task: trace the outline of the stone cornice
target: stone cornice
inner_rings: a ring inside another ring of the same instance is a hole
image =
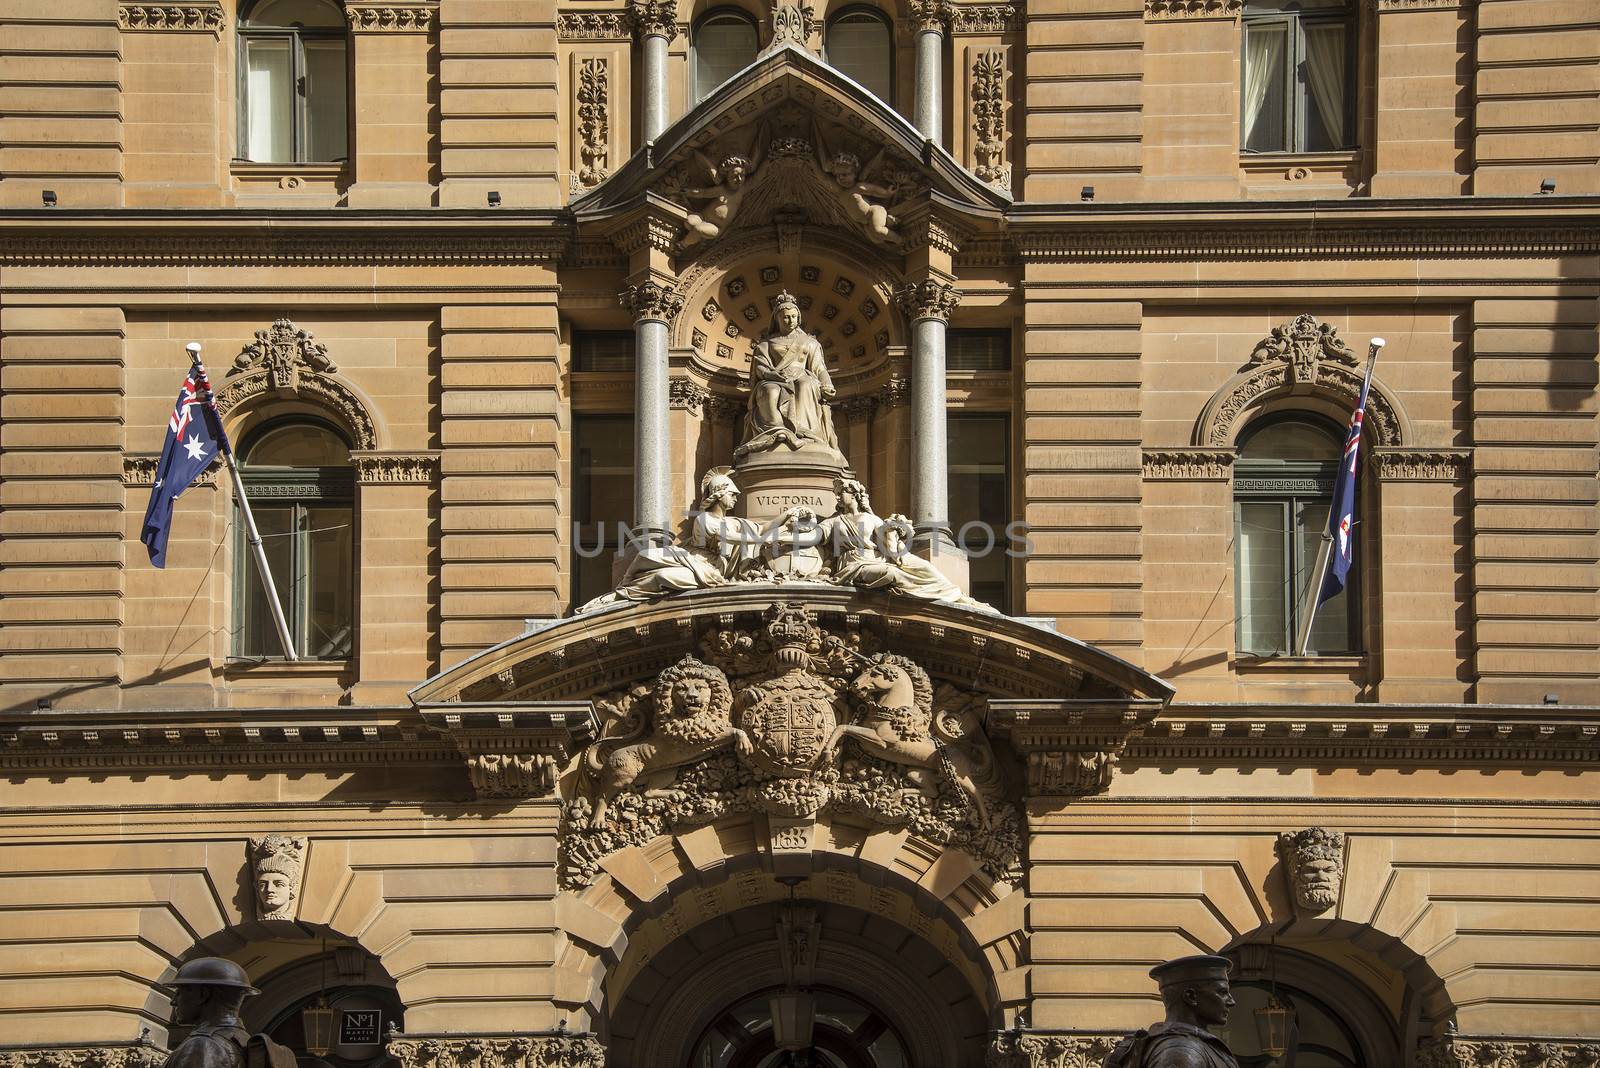
[[[387,1043],[386,1052],[398,1062],[401,1068],[602,1068],[605,1062],[605,1049],[593,1035],[563,1032],[490,1036],[453,1033],[396,1036]]]
[[[1147,481],[1228,481],[1236,454],[1232,448],[1145,448],[1142,456],[1143,478]]]
[[[1378,478],[1383,481],[1427,481],[1454,482],[1466,477],[1471,468],[1472,450],[1464,448],[1423,449],[1404,447],[1380,447],[1375,448],[1372,455]]]
[[[438,451],[409,453],[395,452],[357,452],[350,454],[356,470],[357,482],[362,485],[393,484],[425,485],[432,484],[438,476],[440,455]]]
[[[209,32],[219,37],[226,24],[225,12],[220,5],[207,3],[189,4],[121,4],[118,8],[118,27],[126,32]]]
[[[1120,756],[1132,739],[1152,724],[1164,705],[1159,699],[1113,701],[997,698],[989,700],[991,736],[1006,739],[1027,764],[1027,796],[1082,796],[1099,793],[1108,788]]]
[[[1600,765],[1600,707],[1439,705],[1373,706],[1173,705],[1127,743],[1122,759],[1149,764],[1225,760],[1369,766],[1411,765],[1476,767],[1510,765]]]
[[[525,703],[454,703],[421,707],[420,714],[431,729],[450,738],[467,762],[469,778],[479,799],[519,798],[546,794],[554,790],[560,767],[595,733],[595,714],[590,701]],[[518,685],[514,669],[503,680],[508,692]]]
[[[304,231],[270,229],[241,218],[232,232],[190,232],[178,226],[158,232],[118,233],[119,227],[82,232],[0,231],[0,266],[134,266],[208,264],[223,266],[344,265],[405,266],[419,265],[548,264],[561,260],[571,243],[566,227],[546,226],[527,232],[495,236],[479,233],[450,235],[448,229],[418,228],[415,219],[396,230],[362,229],[352,233],[328,217],[319,228],[313,220]]]
[[[411,3],[346,3],[345,12],[352,32],[428,33],[436,21],[438,9],[436,4]]]
[[[1145,0],[1144,17],[1146,21],[1158,21],[1198,19],[1235,19],[1242,13],[1243,0]]]

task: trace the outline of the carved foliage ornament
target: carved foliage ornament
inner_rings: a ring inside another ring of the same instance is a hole
[[[124,4],[118,7],[118,21],[120,29],[131,32],[171,31],[176,32],[210,32],[219,36],[225,25],[225,16],[221,6],[209,4],[174,4],[170,5]]]
[[[1001,33],[1013,28],[1017,9],[1009,4],[989,5],[955,5],[950,10],[950,29],[953,34],[972,33]]]
[[[1421,1045],[1416,1062],[1420,1068],[1600,1068],[1600,1040],[1584,1038],[1467,1037],[1448,1035],[1441,1038],[1427,1040]]]
[[[972,108],[974,128],[975,173],[978,178],[1006,191],[1010,185],[1010,169],[1004,159],[1006,124],[1005,80],[1006,74],[1005,51],[1000,48],[991,48],[978,53],[974,59],[972,89]]]
[[[670,322],[682,311],[685,301],[673,285],[648,281],[635,285],[628,285],[619,295],[620,303],[631,312],[636,319],[645,320],[652,319]]]
[[[918,282],[909,282],[899,286],[894,297],[909,321],[927,318],[933,318],[947,321],[961,301],[961,294],[952,283],[931,278]]]
[[[557,17],[558,36],[563,40],[628,40],[631,35],[631,22],[626,12],[560,12]]]
[[[596,56],[583,58],[579,63],[576,90],[576,110],[578,121],[580,165],[576,178],[579,185],[586,188],[597,185],[608,177],[609,107],[608,59]]]
[[[432,28],[438,7],[430,4],[347,4],[345,10],[349,24],[354,32],[426,33]]]
[[[1242,14],[1243,0],[1145,0],[1145,20],[1156,21],[1174,19],[1194,19],[1235,18]]]
[[[252,839],[250,843],[251,877],[256,899],[258,918],[264,920],[290,920],[294,918],[295,904],[301,884],[303,867],[308,843],[306,838],[271,832],[260,839]]]
[[[813,8],[807,5],[780,1],[773,5],[771,17],[773,33],[770,41],[757,58],[762,58],[775,52],[788,44],[793,44],[803,49],[807,47],[809,39],[817,24]]]
[[[968,851],[995,878],[1009,877],[1021,849],[1019,815],[1006,798],[1003,777],[982,728],[983,697],[934,683],[922,667],[906,657],[867,649],[861,631],[824,631],[803,604],[777,603],[758,630],[717,629],[703,635],[697,656],[687,656],[654,681],[596,699],[602,734],[583,754],[562,812],[560,875],[563,885],[576,888],[593,882],[604,856],[683,827],[705,824],[732,813],[758,811],[779,818],[809,820],[833,811],[888,827],[905,827],[927,840]]]
[[[358,484],[372,484],[429,485],[437,478],[440,457],[438,453],[371,453],[353,455],[351,459],[356,469]]]
[[[401,1037],[388,1042],[386,1052],[404,1068],[604,1068],[605,1049],[593,1036],[585,1034],[558,1034],[486,1038],[465,1036]]]
[[[1100,1068],[1106,1058],[1124,1036],[1120,1034],[1046,1034],[1017,1029],[997,1033],[991,1039],[985,1058],[985,1068]]]
[[[676,0],[629,0],[629,14],[635,34],[642,39],[649,36],[662,36],[670,40],[677,35],[677,13]]]
[[[46,1048],[11,1048],[0,1050],[0,1068],[159,1068],[166,1063],[168,1054],[154,1045],[142,1043],[133,1045],[107,1045],[76,1047],[56,1045]]]
[[[1319,322],[1314,316],[1303,314],[1275,328],[1257,344],[1250,357],[1250,365],[1257,366],[1276,362],[1288,365],[1291,382],[1316,385],[1320,369],[1327,361],[1354,368],[1359,366],[1358,358],[1338,336],[1336,328],[1330,324]]]
[[[1279,835],[1278,847],[1297,909],[1313,914],[1324,912],[1337,904],[1343,879],[1345,834],[1314,826],[1301,831]]]
[[[952,18],[953,6],[946,0],[908,0],[906,8],[911,26],[917,32],[944,32]]]

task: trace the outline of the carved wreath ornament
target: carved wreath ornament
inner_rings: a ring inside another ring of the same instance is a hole
[[[866,648],[861,632],[829,633],[798,603],[773,604],[761,630],[712,630],[700,643],[699,656],[686,656],[652,683],[605,695],[595,702],[603,722],[599,740],[585,750],[564,792],[560,879],[569,888],[590,884],[607,854],[741,811],[803,820],[834,811],[913,832],[931,841],[967,851],[995,878],[1007,878],[1020,853],[1020,817],[1006,798],[1003,775],[982,729],[982,697],[933,682],[923,668],[907,657]]]

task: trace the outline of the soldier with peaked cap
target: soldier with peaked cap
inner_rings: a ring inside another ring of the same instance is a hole
[[[173,1000],[173,1025],[189,1025],[190,1033],[167,1058],[163,1068],[284,1068],[291,1068],[296,1063],[292,1052],[262,1035],[253,1036],[243,1027],[238,1014],[245,998],[260,993],[249,982],[246,973],[238,964],[222,958],[206,957],[183,963],[171,984],[176,990]]]
[[[1106,1059],[1104,1068],[1240,1068],[1226,1044],[1205,1028],[1225,1024],[1234,1001],[1230,993],[1228,977],[1232,965],[1229,959],[1211,954],[1182,957],[1157,966],[1149,973],[1158,983],[1166,1012],[1166,1019],[1123,1040]]]

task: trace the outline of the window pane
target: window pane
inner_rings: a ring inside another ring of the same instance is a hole
[[[825,51],[828,62],[884,101],[889,101],[892,93],[892,57],[890,32],[886,22],[877,16],[866,12],[852,12],[834,19],[827,27]]]
[[[305,40],[304,45],[307,69],[305,92],[307,131],[307,161],[327,162],[347,158],[349,151],[347,129],[347,87],[345,42],[341,40]]]
[[[240,614],[241,630],[236,643],[240,656],[282,658],[284,651],[275,626],[254,555],[242,534],[237,539],[236,596],[243,607]],[[293,615],[292,531],[294,507],[264,507],[253,503],[252,510],[272,575],[288,617]],[[242,532],[243,520],[236,510],[236,520]]]
[[[1246,23],[1245,33],[1242,123],[1244,147],[1251,151],[1282,151],[1290,147],[1286,137],[1287,110],[1285,68],[1287,52],[1287,24],[1283,22]]]
[[[1287,553],[1287,505],[1279,502],[1240,503],[1237,538],[1239,603],[1238,610],[1238,647],[1241,652],[1259,655],[1279,654],[1288,652],[1286,607],[1289,581]]]
[[[344,30],[345,20],[336,6],[317,0],[267,0],[250,9],[246,21],[248,25],[284,27],[297,26],[309,28],[336,28]]]
[[[1348,654],[1352,649],[1349,634],[1349,612],[1350,592],[1358,570],[1353,566],[1345,590],[1317,608],[1307,646],[1308,655]],[[1303,597],[1307,585],[1311,580],[1321,545],[1321,535],[1328,521],[1329,498],[1318,498],[1299,502],[1298,533],[1299,551],[1294,595],[1297,601]]]
[[[1310,151],[1325,151],[1344,147],[1346,143],[1346,83],[1347,63],[1345,45],[1346,26],[1341,23],[1304,26],[1306,53],[1303,67],[1308,103],[1303,121],[1305,126],[1305,150]]]
[[[1010,368],[1011,343],[1009,330],[953,329],[947,331],[947,370],[1004,371]]]
[[[294,94],[291,79],[291,42],[285,38],[246,40],[246,107],[245,158],[258,162],[293,162],[292,131]]]
[[[1009,562],[1005,529],[1010,520],[1009,491],[1007,472],[1009,421],[1005,415],[975,414],[952,414],[949,420],[949,489],[951,526],[961,544],[968,550],[972,597],[1003,611],[1007,609]]]
[[[301,536],[304,586],[301,603],[303,631],[298,637],[302,655],[311,659],[348,659],[352,651],[353,619],[353,517],[351,508],[319,506],[305,509]]]
[[[725,14],[708,16],[696,30],[693,43],[695,67],[696,101],[703,99],[729,78],[754,60],[757,42],[755,25],[742,15]]]
[[[633,478],[633,422],[630,417],[582,416],[574,421],[574,465],[573,510],[574,517],[573,602],[577,606],[614,588],[612,569],[616,554],[618,525],[631,523]]]
[[[1321,425],[1296,420],[1275,422],[1250,433],[1240,447],[1240,459],[1302,460],[1335,462],[1338,458],[1342,441],[1332,430]]]
[[[587,331],[574,334],[573,343],[574,370],[582,372],[631,372],[635,369],[634,336],[632,331]]]
[[[243,464],[245,468],[271,466],[282,467],[348,467],[350,463],[348,450],[343,441],[330,431],[320,426],[296,423],[278,427],[269,431],[250,445]]]

